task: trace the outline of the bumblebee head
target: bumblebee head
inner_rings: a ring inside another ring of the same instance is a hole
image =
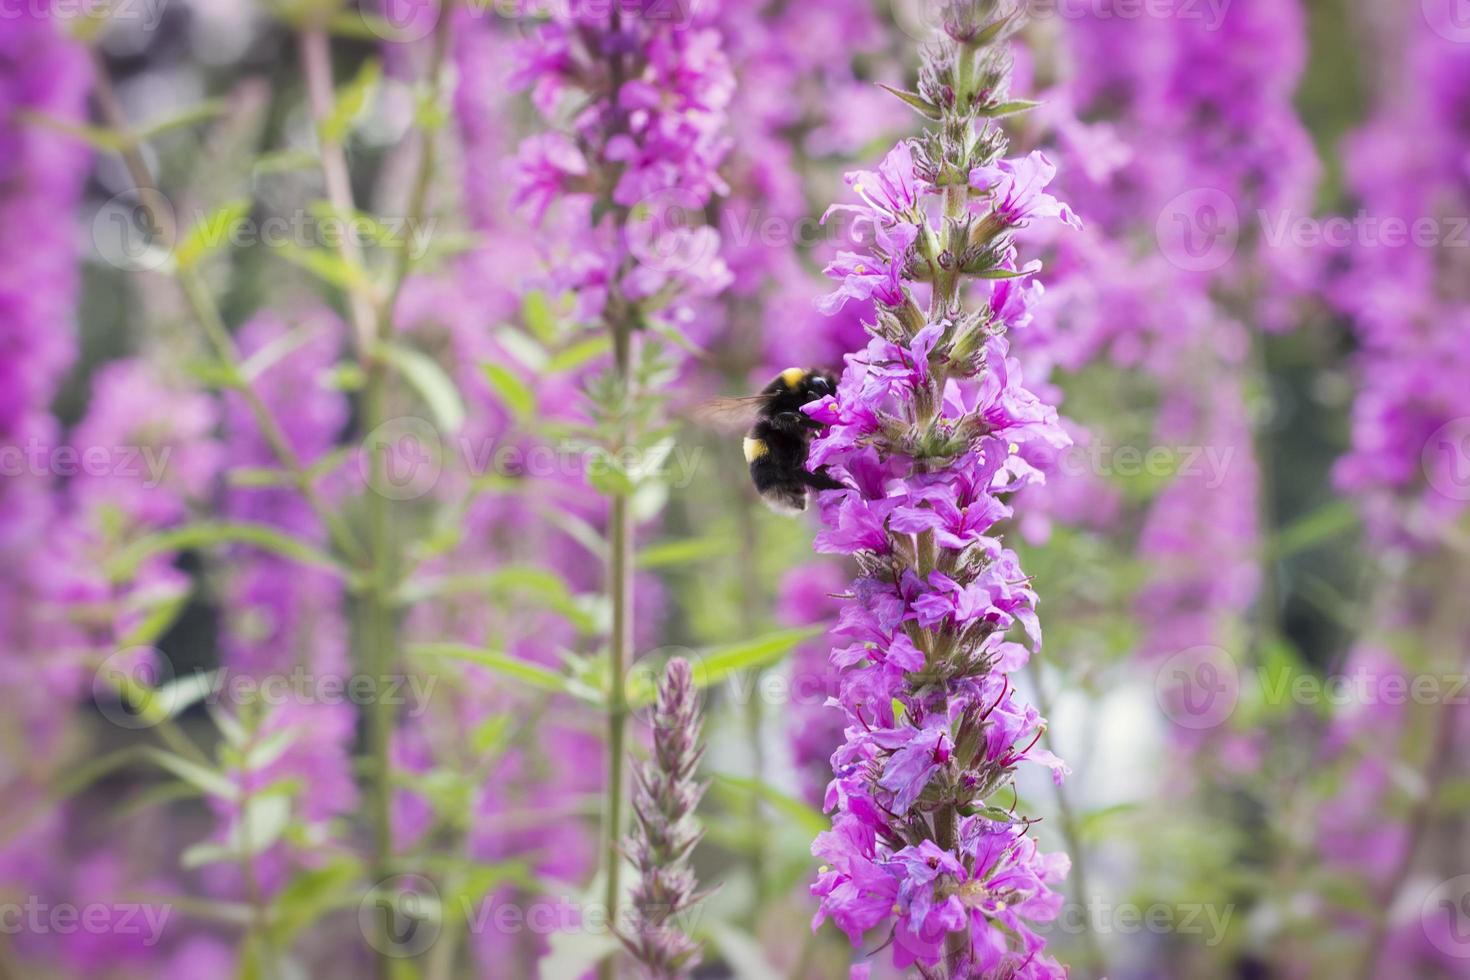
[[[806,401],[819,399],[836,393],[836,383],[834,378],[825,372],[815,371],[808,373],[803,382],[804,387],[809,396]]]
[[[835,393],[836,381],[832,375],[824,371],[792,367],[782,371],[763,392],[769,397],[772,408],[777,411],[792,411],[803,405]]]

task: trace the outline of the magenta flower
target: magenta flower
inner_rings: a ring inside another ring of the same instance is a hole
[[[517,155],[519,165],[512,205],[524,209],[532,222],[539,223],[552,203],[560,196],[575,191],[585,192],[591,188],[582,185],[582,179],[587,177],[589,170],[586,159],[573,142],[561,133],[549,132],[528,137],[521,145]]]
[[[1066,766],[1041,744],[1046,722],[1017,698],[1004,672],[1024,666],[1030,650],[1006,636],[1013,627],[1035,648],[1041,643],[1035,596],[1017,558],[994,534],[994,525],[1012,512],[1000,496],[1040,482],[1041,474],[1025,457],[1070,444],[1053,408],[1024,386],[1002,335],[1007,326],[1025,324],[1040,287],[1028,283],[1037,266],[1026,266],[1022,276],[974,290],[983,309],[965,313],[966,279],[989,284],[1017,270],[1013,245],[964,244],[964,255],[939,254],[939,243],[974,242],[965,201],[916,179],[918,173],[972,173],[1005,230],[1042,216],[1076,226],[1075,216],[1043,190],[1055,170],[1043,156],[997,165],[1004,138],[987,128],[983,153],[955,135],[994,125],[976,116],[973,79],[1004,71],[1005,58],[989,46],[950,42],[926,53],[925,84],[956,93],[932,139],[900,144],[875,174],[855,174],[848,180],[863,203],[836,207],[874,235],[866,253],[842,252],[826,271],[840,286],[819,305],[834,312],[853,299],[877,301],[866,349],[849,356],[836,394],[804,409],[824,426],[808,457],[851,489],[824,492],[816,550],[852,554],[865,574],[854,582],[833,634],[832,666],[839,672],[836,704],[848,718],[844,741],[832,755],[833,777],[824,800],[834,825],[812,848],[825,862],[812,889],[821,904],[814,923],[830,918],[858,945],[869,930],[885,928],[895,967],[948,978],[1063,976],[1031,925],[1054,918],[1062,900],[1052,889],[1068,862],[1039,854],[1022,818],[995,821],[997,794],[1020,764],[1040,764],[1060,780]],[[910,298],[921,285],[931,299],[927,315]]]
[[[898,307],[904,300],[902,276],[908,257],[908,251],[918,235],[918,227],[910,224],[876,226],[874,247],[869,254],[842,251],[823,271],[828,277],[840,281],[839,289],[817,301],[818,309],[825,314],[835,313],[851,300],[872,300],[890,307]]]
[[[850,214],[854,216],[854,233],[904,223],[915,223],[923,218],[919,210],[920,195],[928,190],[928,185],[916,177],[913,156],[908,141],[897,144],[882,161],[878,171],[853,171],[845,175],[846,184],[863,200],[862,204],[832,204],[823,217],[824,222],[834,214]]]
[[[1016,160],[1001,160],[996,163],[971,169],[969,178],[971,187],[985,195],[987,201],[970,203],[971,211],[978,215],[991,214],[1006,227],[1022,227],[1037,219],[1055,219],[1078,230],[1082,228],[1081,222],[1072,209],[1044,190],[1055,176],[1056,168],[1042,151],[1034,151],[1027,156]]]

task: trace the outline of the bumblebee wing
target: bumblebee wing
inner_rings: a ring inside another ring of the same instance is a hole
[[[733,432],[746,430],[757,419],[764,401],[764,396],[754,396],[713,399],[700,404],[693,410],[692,417],[695,422],[704,427]]]

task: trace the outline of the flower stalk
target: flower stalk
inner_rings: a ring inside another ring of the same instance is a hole
[[[699,962],[698,945],[679,927],[678,917],[702,897],[695,892],[696,880],[690,864],[690,855],[704,834],[693,815],[707,787],[694,778],[705,750],[701,743],[702,722],[690,664],[681,657],[670,661],[658,690],[653,722],[653,749],[651,758],[635,774],[632,830],[625,843],[625,852],[637,872],[631,898],[633,916],[631,933],[619,937],[649,980],[678,980],[687,976]]]
[[[624,766],[628,704],[626,676],[634,654],[635,527],[632,500],[639,477],[616,462],[652,448],[661,421],[656,388],[673,373],[656,335],[683,331],[697,318],[690,301],[719,293],[730,281],[714,228],[688,224],[724,186],[717,169],[730,145],[724,128],[733,81],[708,4],[677,21],[656,5],[617,4],[557,11],[523,46],[523,66],[514,81],[531,89],[534,103],[554,125],[521,143],[515,201],[538,223],[553,209],[575,262],[559,261],[547,288],[571,298],[581,319],[599,324],[610,340],[613,355],[607,371],[587,383],[592,422],[587,428],[589,449],[614,476],[596,485],[608,498],[606,587],[612,609],[606,708],[608,765],[603,841],[605,904],[610,921],[617,921],[621,895],[621,846],[624,822]],[[598,968],[604,980],[616,974],[611,957]]]
[[[824,492],[817,550],[854,555],[862,572],[835,634],[848,644],[831,651],[848,724],[826,798],[834,829],[819,836],[812,851],[825,861],[813,891],[821,901],[814,925],[831,917],[856,945],[876,929],[899,967],[933,978],[1064,976],[1031,926],[1055,918],[1063,898],[1051,888],[1069,869],[1066,855],[1041,855],[1007,788],[1022,761],[1045,765],[1059,781],[1066,767],[1040,744],[1046,721],[1019,698],[1009,679],[1040,645],[1035,593],[994,527],[1012,513],[1002,498],[1043,478],[1026,460],[1030,450],[1055,450],[1068,444],[1054,410],[1022,386],[1018,364],[1008,356],[1006,332],[1029,321],[1039,263],[1019,266],[1013,232],[1038,219],[1081,226],[1073,212],[1045,190],[1055,170],[1043,154],[1005,160],[1006,138],[993,118],[1017,110],[1008,100],[1009,40],[1019,22],[1007,5],[977,0],[947,5],[942,39],[927,48],[917,91],[895,93],[932,123],[929,133],[893,148],[877,171],[847,175],[860,203],[832,206],[849,215],[859,250],[840,253],[826,271],[838,288],[818,305],[830,312],[853,300],[873,301],[872,341],[848,361],[836,395],[804,409],[827,428],[814,443],[808,466],[825,466],[851,489]],[[1017,625],[1031,648],[1007,637]]]

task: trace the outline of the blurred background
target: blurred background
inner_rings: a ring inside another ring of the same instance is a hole
[[[813,521],[770,514],[750,487],[737,435],[693,424],[701,401],[752,392],[789,365],[840,368],[871,309],[816,310],[842,230],[819,220],[852,168],[869,168],[922,121],[879,84],[910,87],[935,4],[914,0],[673,0],[728,70],[717,189],[690,208],[718,233],[676,264],[715,284],[675,310],[634,369],[647,399],[621,406],[602,387],[611,344],[587,314],[586,212],[537,197],[527,145],[551,125],[542,97],[518,81],[537,24],[566,15],[565,4],[414,0],[0,0],[0,977],[581,977],[617,944],[597,915],[612,603],[608,594],[609,500],[625,499],[636,524],[630,750],[644,752],[652,677],[675,654],[695,661],[709,746],[697,873],[714,891],[687,923],[705,949],[698,977],[838,978],[869,958],[829,924],[812,931],[812,842],[841,729],[824,640],[854,569],[812,551]],[[1463,0],[1035,0],[1015,45],[1014,95],[1041,105],[1006,121],[1013,153],[1045,149],[1085,230],[1028,232],[1046,294],[1011,346],[1076,440],[1018,500],[1006,532],[1039,592],[1047,645],[1019,677],[1072,773],[1061,786],[1025,773],[1016,788],[1043,844],[1074,861],[1049,947],[1079,977],[1470,977],[1470,663],[1470,9]],[[644,436],[620,458],[603,440],[609,418],[634,415]]]

